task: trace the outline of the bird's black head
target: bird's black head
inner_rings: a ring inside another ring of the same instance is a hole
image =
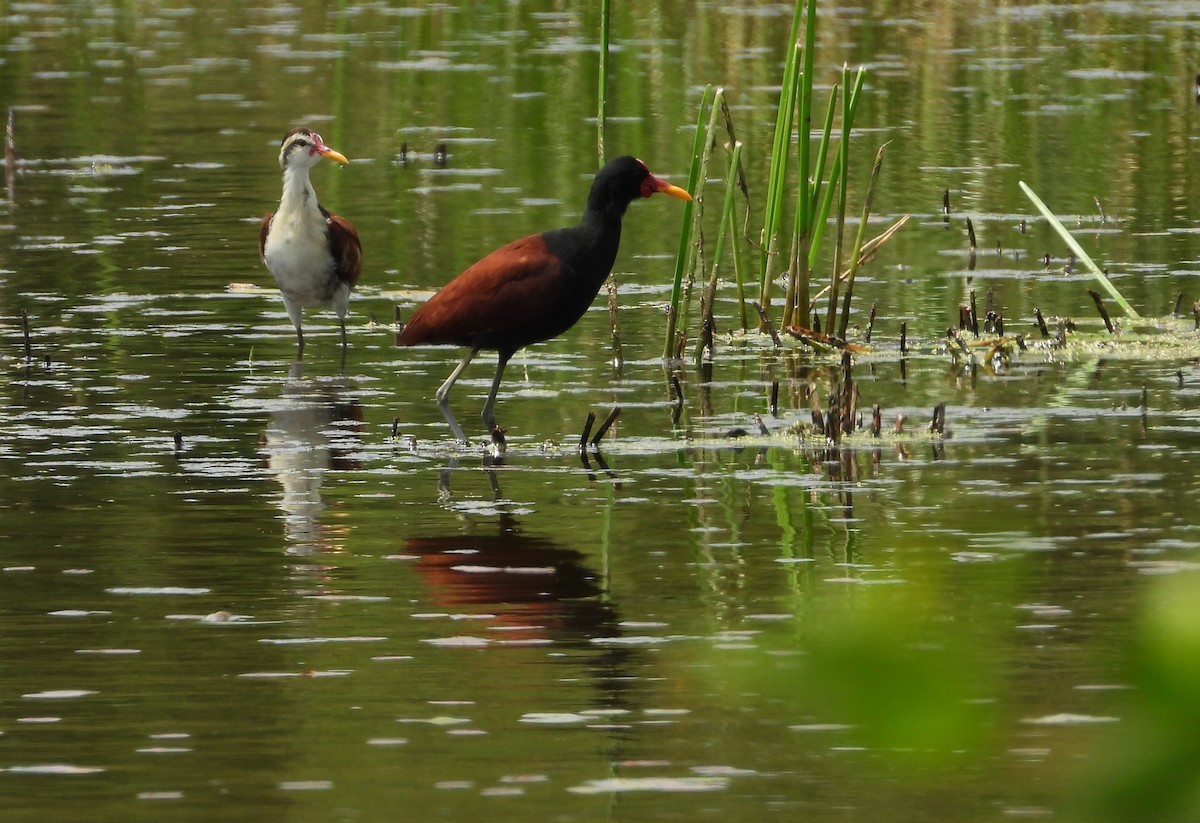
[[[640,197],[648,197],[657,192],[688,200],[693,199],[685,190],[654,177],[643,162],[631,156],[621,156],[610,161],[595,175],[588,201],[588,211],[603,211],[615,210],[620,216],[632,201]]]

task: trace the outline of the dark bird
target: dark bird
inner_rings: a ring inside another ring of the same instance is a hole
[[[299,354],[303,353],[302,310],[307,307],[331,307],[340,319],[343,350],[346,344],[345,318],[350,294],[360,275],[362,267],[361,246],[357,231],[349,221],[324,209],[319,203],[309,177],[309,170],[325,156],[343,165],[349,162],[344,155],[326,146],[318,134],[306,128],[294,128],[282,140],[279,159],[283,180],[282,194],[278,210],[263,216],[260,231],[260,255],[280,288],[286,310],[297,334]]]
[[[613,267],[620,240],[622,217],[632,200],[659,192],[690,201],[688,191],[654,177],[643,162],[627,155],[609,161],[594,178],[581,221],[573,227],[552,230],[520,239],[496,250],[467,268],[416,311],[398,340],[400,345],[452,345],[468,347],[467,353],[435,394],[440,409],[458,441],[467,441],[448,404],[449,391],[479,350],[497,350],[498,364],[482,416],[489,431],[496,429],[493,407],[506,364],[518,349],[556,337],[572,327],[589,307]]]

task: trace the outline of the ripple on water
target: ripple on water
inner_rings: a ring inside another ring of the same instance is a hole
[[[689,777],[610,778],[606,779],[590,780],[580,785],[568,788],[568,791],[577,794],[597,794],[645,791],[671,793],[684,793],[722,791],[728,789],[730,780],[722,776],[696,776]]]
[[[0,768],[0,772],[6,772],[14,774],[70,775],[81,775],[102,773],[106,770],[101,767],[82,766],[62,763],[55,763],[51,764],[17,765],[4,768]]]

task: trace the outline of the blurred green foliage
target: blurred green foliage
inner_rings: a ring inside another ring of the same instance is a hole
[[[1193,574],[1181,574],[1161,579],[1145,590],[1132,669],[1133,689],[1115,735],[1105,740],[1093,764],[1087,769],[1077,789],[1075,816],[1079,820],[1121,823],[1191,823],[1200,819],[1200,579]]]

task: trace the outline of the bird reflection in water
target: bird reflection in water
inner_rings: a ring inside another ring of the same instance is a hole
[[[495,512],[470,530],[449,535],[408,537],[404,545],[405,553],[413,558],[420,578],[429,587],[431,603],[447,611],[484,609],[496,642],[588,644],[599,638],[615,638],[619,633],[617,612],[607,595],[604,578],[589,566],[587,556],[548,537],[530,535],[521,529],[511,509],[518,505],[504,498],[499,479],[505,465],[505,452],[497,447],[484,458],[482,467],[490,486]],[[452,458],[441,472],[438,483],[440,503],[446,507],[463,511],[452,499],[451,479],[459,468],[458,458]],[[625,649],[606,647],[596,667],[609,671],[624,664]]]
[[[545,538],[522,533],[512,515],[501,514],[493,530],[475,534],[411,537],[405,539],[404,552],[414,558],[417,572],[430,591],[430,602],[440,609],[451,611],[485,609],[495,642],[530,643],[587,643],[596,638],[613,638],[617,633],[618,616],[612,604],[606,599],[601,579],[587,564],[585,554]]]
[[[305,556],[339,551],[347,528],[331,520],[321,492],[325,472],[331,469],[352,469],[359,466],[354,454],[359,450],[364,411],[356,399],[349,396],[350,386],[344,379],[304,379],[301,361],[291,366],[279,403],[271,413],[262,446],[268,468],[283,487],[278,504],[281,509],[288,554]]]

